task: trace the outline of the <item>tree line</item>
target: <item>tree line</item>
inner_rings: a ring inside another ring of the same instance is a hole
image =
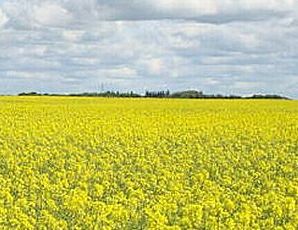
[[[190,90],[175,92],[171,93],[168,89],[164,91],[145,91],[145,94],[143,95],[133,92],[135,91],[123,92],[116,91],[94,92],[77,93],[67,94],[51,94],[47,93],[29,92],[24,92],[17,95],[20,96],[65,96],[86,97],[102,97],[136,98],[173,98],[206,99],[290,99],[283,96],[272,94],[255,94],[251,96],[226,95],[216,94],[205,94],[201,91],[194,90]]]

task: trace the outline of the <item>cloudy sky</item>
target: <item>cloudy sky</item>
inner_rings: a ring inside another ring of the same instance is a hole
[[[210,93],[237,94],[266,93],[276,93],[298,98],[298,1],[294,0],[0,0],[0,94],[9,94],[24,91],[55,92],[76,92],[101,90],[103,84],[104,89],[125,91],[131,89],[136,91],[168,89],[173,91],[185,89],[198,89]]]

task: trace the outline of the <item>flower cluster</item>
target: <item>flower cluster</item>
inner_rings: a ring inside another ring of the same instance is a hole
[[[294,101],[255,101],[147,99],[126,99],[39,97],[1,97],[0,105],[0,229],[166,229],[170,230],[187,229],[298,229],[298,103]]]

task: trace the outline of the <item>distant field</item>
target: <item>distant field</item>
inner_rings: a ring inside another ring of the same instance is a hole
[[[298,101],[248,100],[125,99],[41,97],[0,97],[0,229],[258,229],[298,229]]]

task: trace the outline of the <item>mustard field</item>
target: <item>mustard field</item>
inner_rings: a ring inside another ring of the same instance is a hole
[[[246,100],[186,100],[164,99],[128,99],[49,97],[0,97],[0,229],[166,229],[170,230],[187,229],[280,229],[298,230],[298,101]]]

